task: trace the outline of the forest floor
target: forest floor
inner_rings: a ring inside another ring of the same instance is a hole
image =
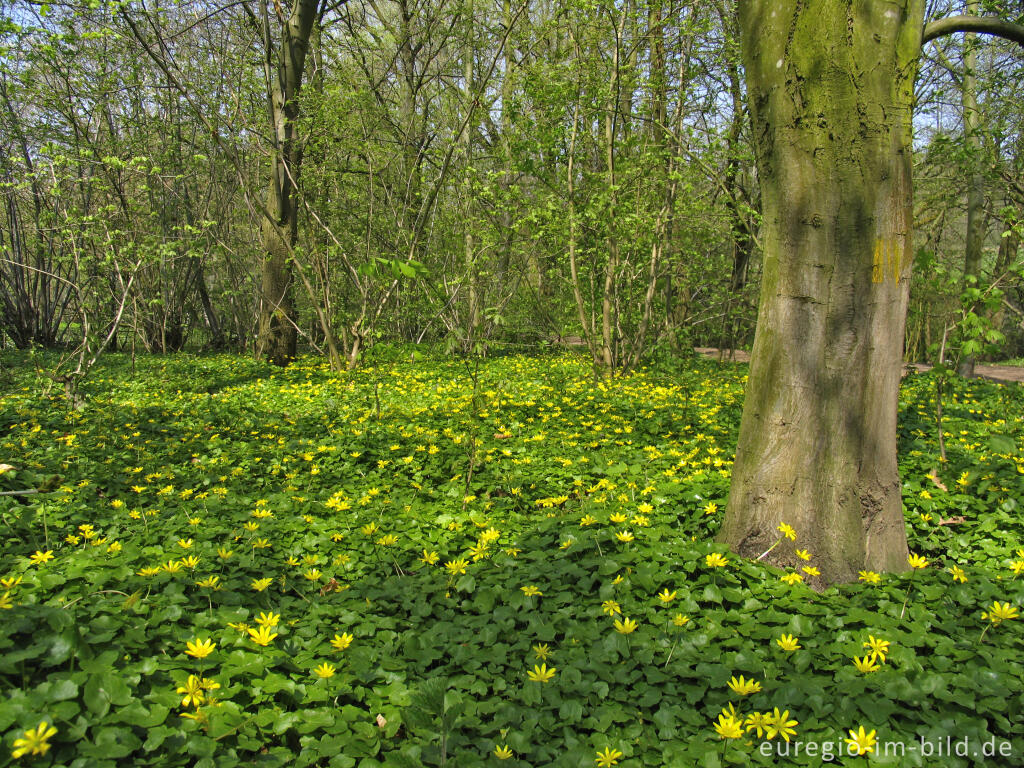
[[[1024,367],[1018,366],[987,364],[980,364],[975,367],[977,377],[1000,382],[1024,383]],[[750,361],[750,353],[743,350],[720,350],[715,348],[699,347],[694,351],[710,359],[721,359],[731,362],[745,363]],[[914,370],[918,372],[926,372],[932,369],[931,365],[916,363],[906,365],[907,370]]]

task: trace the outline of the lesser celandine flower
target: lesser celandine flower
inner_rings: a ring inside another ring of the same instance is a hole
[[[859,576],[858,580],[871,584],[876,584],[880,583],[881,577],[878,573],[872,571],[862,570],[859,572]]]
[[[1003,621],[1015,619],[1019,617],[1018,609],[1008,603],[1002,603],[995,601],[987,612],[982,612],[982,619],[988,619],[993,625],[997,625]]]
[[[869,639],[863,643],[863,647],[868,648],[876,655],[880,661],[884,662],[889,651],[890,641],[880,639],[873,636],[869,635]]]
[[[735,739],[743,737],[743,725],[741,721],[724,713],[719,715],[718,720],[714,725],[714,729],[721,739]]]
[[[468,560],[463,558],[459,558],[445,563],[445,567],[452,576],[456,575],[465,574],[468,566]]]
[[[198,707],[202,704],[205,699],[205,695],[201,677],[190,675],[183,686],[177,688],[176,692],[180,694],[184,694],[181,705],[183,707],[187,707],[191,705]]]
[[[728,561],[724,556],[719,553],[713,553],[706,555],[705,560],[706,566],[712,568],[719,567],[723,567],[727,565]]]
[[[549,682],[554,676],[556,671],[556,667],[547,668],[546,664],[543,663],[539,665],[535,665],[533,669],[527,671],[527,675],[530,680],[543,683]]]
[[[949,568],[948,571],[952,576],[953,580],[958,582],[965,583],[968,581],[966,573],[963,569],[955,565]]]
[[[741,674],[738,679],[734,675],[728,683],[728,687],[734,692],[739,695],[744,696],[761,691],[762,687],[760,683],[752,679],[746,679]]]
[[[45,564],[54,558],[52,550],[43,551],[37,550],[34,554],[29,557],[30,562],[35,565]]]
[[[496,745],[494,752],[494,756],[500,760],[504,760],[511,759],[514,755],[513,751],[506,745]]]
[[[614,623],[614,627],[616,631],[622,634],[629,634],[635,631],[639,627],[638,622],[626,617],[622,619],[615,619]]]
[[[609,599],[602,602],[602,611],[609,615],[621,614],[621,609],[619,604],[617,601]]]
[[[776,735],[781,736],[788,743],[791,736],[795,735],[794,727],[800,723],[794,720],[789,720],[789,711],[787,710],[780,713],[778,707],[775,707],[773,713],[766,716],[766,738],[773,739]]]
[[[329,678],[335,675],[337,668],[332,665],[325,662],[314,669],[315,674],[320,678],[323,679]]]
[[[626,530],[616,532],[615,537],[620,542],[626,543],[634,540],[634,536],[631,531]]]
[[[790,634],[782,634],[776,641],[780,648],[788,652],[792,652],[800,649],[798,638]]]
[[[872,752],[877,741],[875,729],[865,733],[864,726],[860,726],[857,730],[849,730],[850,737],[845,739],[851,754],[858,756]]]
[[[780,576],[780,580],[792,585],[799,583],[803,581],[803,576],[799,573],[795,572],[791,572]]]
[[[862,658],[854,656],[852,661],[859,672],[868,673],[879,670],[879,666],[877,663],[877,654],[873,652],[871,654],[867,654]]]
[[[908,562],[912,569],[923,569],[928,566],[929,562],[925,557],[914,553],[911,553],[908,557]]]
[[[604,750],[596,753],[595,763],[601,768],[607,768],[618,764],[618,760],[623,756],[623,752],[606,746]]]
[[[262,646],[268,646],[279,633],[271,632],[269,627],[262,626],[257,630],[251,628],[247,630],[251,640],[255,643]]]
[[[26,730],[21,738],[16,739],[13,743],[12,757],[17,759],[27,755],[45,755],[51,746],[47,741],[57,733],[57,728],[42,720],[36,728]]]
[[[657,595],[658,599],[664,604],[669,604],[676,598],[677,594],[675,590],[671,592],[666,588],[662,592]]]
[[[779,525],[777,530],[784,535],[784,536],[792,541],[796,541],[796,531],[789,524],[783,523]]]
[[[194,657],[198,659],[203,659],[210,655],[215,648],[217,644],[208,639],[195,639],[186,642],[186,654]]]
[[[341,635],[335,634],[334,638],[330,641],[333,648],[338,651],[343,651],[349,647],[353,640],[353,635],[346,633],[342,633]]]
[[[820,576],[820,572],[818,568],[813,566],[804,566],[801,570],[811,576]]]
[[[539,588],[534,585],[529,585],[520,588],[525,596],[543,596],[542,592]]]
[[[551,652],[549,646],[544,643],[537,643],[532,648],[537,659],[542,660],[546,660]]]

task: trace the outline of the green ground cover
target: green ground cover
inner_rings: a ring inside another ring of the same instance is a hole
[[[735,558],[713,542],[726,497],[747,368],[698,360],[679,370],[648,370],[604,385],[591,382],[586,365],[569,356],[498,357],[472,368],[461,362],[399,353],[342,376],[309,358],[283,371],[235,357],[108,358],[85,386],[87,405],[79,412],[38,394],[41,379],[25,359],[9,358],[0,417],[0,489],[53,488],[37,495],[0,497],[4,538],[0,566],[0,764],[72,765],[589,766],[820,765],[841,750],[844,765],[1019,765],[1024,759],[1024,622],[1011,616],[1023,605],[1024,388],[958,382],[943,402],[948,462],[937,461],[932,377],[918,374],[905,380],[901,401],[900,452],[908,535],[920,568],[815,593],[801,582],[815,560],[781,532],[778,547],[793,564],[786,571]],[[850,758],[873,729],[878,742],[864,757]],[[950,744],[979,754],[928,756]],[[856,748],[843,741],[863,726]]]

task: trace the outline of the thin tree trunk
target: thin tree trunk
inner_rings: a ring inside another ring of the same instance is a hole
[[[294,185],[299,176],[301,152],[296,131],[299,93],[311,34],[318,12],[319,0],[295,0],[290,15],[283,25],[277,60],[273,62],[268,14],[264,5],[264,29],[269,106],[274,138],[274,154],[266,199],[266,214],[261,223],[261,239],[265,254],[261,272],[261,303],[257,351],[276,365],[284,366],[294,359],[297,349],[297,327],[291,290],[292,272],[290,260],[297,239],[298,209]]]
[[[984,178],[979,168],[981,160],[981,143],[978,131],[978,114],[976,72],[976,34],[969,32],[964,35],[964,73],[961,93],[964,124],[964,135],[967,148],[966,154],[969,167],[967,202],[967,219],[965,244],[964,288],[976,285],[981,276],[981,261],[985,227],[984,204]],[[974,354],[963,355],[958,368],[958,373],[965,378],[973,378],[976,359]],[[967,14],[974,16],[978,14],[979,0],[967,0]]]

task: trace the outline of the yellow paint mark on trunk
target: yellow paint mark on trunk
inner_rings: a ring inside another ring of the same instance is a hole
[[[872,283],[883,283],[890,274],[894,281],[899,281],[902,267],[902,243],[898,237],[890,238],[876,238],[873,257]]]

